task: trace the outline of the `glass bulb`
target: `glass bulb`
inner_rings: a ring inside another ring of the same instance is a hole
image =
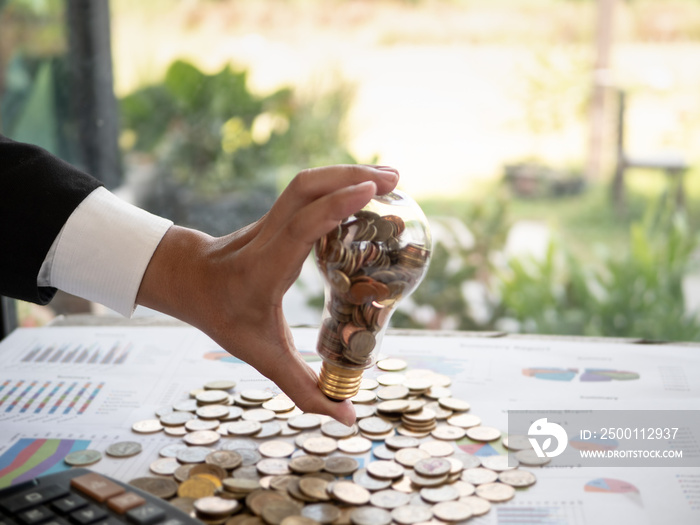
[[[431,253],[431,239],[428,221],[417,203],[405,194],[396,190],[388,194],[375,196],[363,209],[345,220],[336,228],[317,241],[315,248],[316,263],[325,280],[325,300],[323,317],[316,349],[323,361],[318,386],[331,399],[342,400],[354,396],[359,389],[364,370],[374,365],[389,320],[399,302],[413,292],[426,273]]]

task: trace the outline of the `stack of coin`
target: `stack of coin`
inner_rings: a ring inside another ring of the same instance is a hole
[[[381,215],[367,210],[361,210],[318,241],[315,247],[317,264],[330,286],[330,297],[326,300],[327,317],[322,324],[317,347],[319,354],[336,365],[354,369],[363,369],[370,365],[378,333],[385,325],[396,302],[416,286],[424,274],[429,258],[429,250],[406,240],[404,219],[396,215]]]
[[[407,525],[419,522],[456,522],[487,513],[492,505],[512,499],[516,488],[525,488],[537,482],[534,473],[517,467],[517,459],[503,455],[479,457],[464,452],[458,444],[501,441],[500,430],[482,425],[479,417],[471,414],[468,401],[444,395],[450,378],[427,371],[404,370],[405,366],[379,362],[394,371],[366,381],[354,401],[358,416],[357,424],[349,427],[323,416],[301,412],[287,397],[267,390],[219,391],[228,394],[224,403],[200,405],[197,399],[200,393],[217,391],[211,386],[191,393],[196,403],[177,402],[174,406],[157,409],[158,419],[136,422],[133,427],[136,432],[160,432],[179,424],[176,414],[187,414],[182,439],[164,447],[150,469],[157,476],[134,479],[131,483],[165,499],[205,523],[213,525],[303,525],[313,523],[329,523],[353,525],[392,523]],[[502,445],[525,464],[540,464],[525,435],[502,438]],[[108,449],[109,456],[122,457],[139,453],[135,444],[121,443]],[[219,435],[213,443],[190,445],[201,440],[203,431]],[[419,377],[426,387],[421,395],[406,386]],[[200,424],[219,424],[215,430],[189,430]],[[272,435],[262,426],[276,424],[281,431]],[[363,467],[356,457],[370,454]]]

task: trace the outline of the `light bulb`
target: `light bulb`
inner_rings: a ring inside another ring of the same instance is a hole
[[[396,190],[388,194],[375,196],[363,209],[346,219],[336,228],[317,241],[315,248],[316,262],[325,280],[325,301],[322,321],[317,344],[317,352],[323,361],[319,378],[319,387],[330,398],[340,400],[350,398],[358,392],[364,370],[375,364],[382,338],[391,316],[399,302],[413,292],[426,273],[431,253],[431,239],[428,221],[417,203],[404,193]]]

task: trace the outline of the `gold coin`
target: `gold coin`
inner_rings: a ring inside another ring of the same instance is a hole
[[[334,497],[344,503],[352,505],[364,505],[368,503],[370,498],[370,492],[366,489],[352,482],[343,480],[337,482],[332,485],[332,493]]]
[[[160,421],[155,419],[150,419],[148,420],[143,420],[135,422],[132,426],[132,430],[138,433],[154,433],[163,430],[163,427]]]
[[[195,464],[191,469],[190,468],[188,478],[191,478],[197,475],[204,475],[213,476],[217,481],[212,480],[218,487],[219,485],[218,480],[219,481],[227,477],[227,473],[226,470],[216,465],[205,463]]]
[[[281,524],[283,520],[291,516],[296,516],[300,515],[301,509],[301,505],[295,501],[287,500],[282,500],[278,501],[273,501],[265,505],[262,509],[261,516],[266,524]]]
[[[223,485],[221,479],[217,476],[213,474],[208,473],[204,473],[194,474],[190,471],[190,477],[187,479],[191,480],[200,479],[208,481],[214,484],[217,490],[221,489]]]
[[[283,458],[291,456],[295,449],[294,445],[285,441],[275,440],[274,440],[261,443],[258,449],[261,455],[271,458]]]
[[[177,495],[180,497],[189,497],[197,499],[212,496],[214,496],[216,492],[216,486],[211,480],[201,479],[189,479],[180,484],[177,491]]]
[[[503,483],[493,482],[495,483],[487,483],[476,486],[476,495],[491,502],[502,502],[507,501],[513,498],[515,494],[515,490],[513,486]]]

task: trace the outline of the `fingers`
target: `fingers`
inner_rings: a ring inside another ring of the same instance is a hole
[[[269,220],[280,225],[284,224],[297,211],[321,198],[346,188],[372,181],[376,186],[376,194],[384,194],[393,190],[398,182],[398,172],[392,168],[360,165],[342,165],[310,169],[303,171],[296,176],[284,191],[271,210]]]

